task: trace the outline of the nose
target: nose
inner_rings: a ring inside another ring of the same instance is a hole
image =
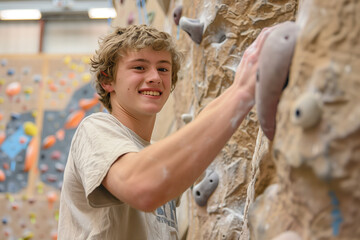
[[[157,69],[156,68],[152,68],[149,72],[149,73],[146,79],[146,82],[150,84],[160,84],[162,80]]]

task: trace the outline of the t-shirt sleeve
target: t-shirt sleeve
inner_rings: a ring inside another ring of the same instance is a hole
[[[122,127],[111,121],[105,121],[102,119],[87,119],[81,123],[77,130],[76,136],[73,140],[71,153],[74,158],[75,167],[82,182],[86,196],[90,205],[94,207],[102,207],[109,206],[122,203],[115,197],[101,184],[112,164],[122,155],[130,152],[138,152],[139,148],[133,142],[128,132]]]

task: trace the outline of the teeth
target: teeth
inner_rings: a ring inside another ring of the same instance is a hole
[[[158,96],[160,95],[160,93],[156,91],[144,91],[140,93],[143,95]]]

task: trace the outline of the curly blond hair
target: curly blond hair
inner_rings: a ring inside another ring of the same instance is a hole
[[[110,101],[110,94],[103,89],[101,85],[103,83],[110,83],[115,81],[116,77],[117,64],[122,57],[130,50],[140,50],[147,47],[152,47],[153,50],[157,51],[166,50],[171,54],[172,62],[172,82],[171,91],[175,88],[176,83],[178,79],[178,72],[180,69],[180,63],[183,56],[176,48],[171,36],[167,33],[159,31],[152,27],[145,25],[131,25],[125,28],[118,28],[113,32],[109,34],[99,41],[99,48],[91,59],[91,71],[95,73],[95,87],[97,92],[100,97],[99,100],[103,103],[104,107],[111,112],[112,108]]]

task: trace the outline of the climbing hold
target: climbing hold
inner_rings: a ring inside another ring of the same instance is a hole
[[[56,150],[52,152],[51,155],[51,159],[55,160],[59,160],[61,157],[61,152],[58,150]]]
[[[134,13],[132,12],[130,12],[127,20],[127,24],[130,25],[134,23],[135,19]]]
[[[35,83],[39,83],[41,80],[41,75],[34,75],[33,80]]]
[[[0,182],[4,182],[6,180],[6,176],[3,170],[1,168],[0,171]]]
[[[48,205],[49,203],[49,208],[52,208],[54,201],[55,203],[57,199],[57,195],[56,192],[49,192],[47,195]]]
[[[21,86],[19,82],[13,82],[9,84],[6,89],[6,94],[10,97],[14,96],[20,93],[21,90]]]
[[[49,168],[47,164],[41,164],[39,168],[40,168],[41,173],[43,173],[47,172]]]
[[[85,115],[85,111],[83,110],[77,110],[72,113],[67,117],[64,128],[67,129],[69,129],[76,128],[84,117]]]
[[[43,140],[42,147],[43,149],[47,149],[52,147],[56,142],[56,139],[54,135],[50,135],[48,136]]]
[[[29,240],[33,238],[34,236],[35,235],[31,232],[26,232],[25,234],[24,232],[22,239],[25,240]]]
[[[24,93],[28,95],[29,95],[33,93],[33,88],[31,87],[27,87],[24,89]]]
[[[302,240],[302,238],[295,232],[291,231],[288,231],[284,232],[272,239],[273,240]]]
[[[64,140],[65,136],[65,133],[64,129],[60,129],[55,133],[57,134],[55,134],[57,139],[61,141]]]
[[[70,65],[71,60],[72,60],[70,56],[66,56],[66,58],[65,56],[63,60],[64,64],[68,65],[69,63]]]
[[[182,15],[182,5],[178,6],[174,9],[173,14],[174,23],[178,26],[180,21],[180,19]]]
[[[26,172],[30,170],[34,164],[37,158],[38,154],[38,141],[36,137],[35,137],[31,139],[27,148],[25,158],[24,167],[24,171]]]
[[[310,128],[314,126],[320,121],[322,113],[322,111],[318,102],[318,100],[315,96],[315,95],[307,93],[307,94],[302,95],[294,104],[292,108],[291,115],[291,121],[295,124],[300,126],[304,129]]]
[[[90,99],[83,99],[79,100],[79,107],[83,109],[85,111],[89,110],[90,109],[99,103],[98,97],[96,95],[94,98]]]
[[[11,76],[15,74],[15,70],[11,68],[9,70],[8,68],[7,75]]]
[[[182,114],[181,117],[182,121],[186,124],[187,124],[193,120],[193,118],[192,114]]]
[[[48,182],[56,182],[58,178],[57,177],[56,175],[52,174],[47,174],[46,178]]]
[[[3,143],[6,138],[6,136],[5,132],[1,131],[0,134],[0,145]]]
[[[15,112],[11,113],[11,120],[13,121],[21,119],[20,118],[20,114],[18,113],[13,113]]]
[[[216,172],[214,171],[207,170],[204,179],[198,184],[193,188],[193,193],[195,200],[196,203],[200,206],[205,206],[207,203],[208,199],[215,190],[218,185],[219,179],[219,178]]]
[[[4,225],[6,225],[8,223],[8,219],[4,217],[3,216],[2,223]]]
[[[1,66],[4,66],[2,67],[6,66],[8,62],[7,59],[2,59],[1,62]]]
[[[28,139],[26,136],[20,136],[19,141],[20,144],[24,144],[27,143]]]
[[[273,140],[276,126],[276,118],[277,106],[283,89],[286,82],[296,42],[299,27],[293,22],[288,21],[277,25],[264,42],[259,58],[259,67],[257,75],[256,92],[256,106],[258,118],[263,131],[269,140]]]
[[[65,168],[64,164],[60,163],[56,163],[55,165],[55,169],[59,172],[64,172]]]
[[[183,30],[188,33],[188,34],[195,43],[200,44],[202,40],[204,25],[205,24],[199,21],[201,20],[196,19],[192,19],[184,17],[181,17],[179,23],[180,28]]]
[[[57,85],[53,83],[49,83],[48,88],[49,86],[50,91],[55,92],[57,92],[58,88],[58,86]]]
[[[81,59],[81,61],[85,64],[90,64],[91,60],[90,57],[86,56],[83,56]]]
[[[89,73],[84,73],[82,76],[82,81],[85,83],[89,82],[91,79],[91,74]]]
[[[149,22],[150,25],[153,23],[155,16],[156,15],[154,11],[152,11],[147,14],[147,18]]]
[[[32,122],[28,121],[24,123],[23,126],[25,134],[26,134],[30,136],[35,136],[37,133],[37,128],[35,124]]]

